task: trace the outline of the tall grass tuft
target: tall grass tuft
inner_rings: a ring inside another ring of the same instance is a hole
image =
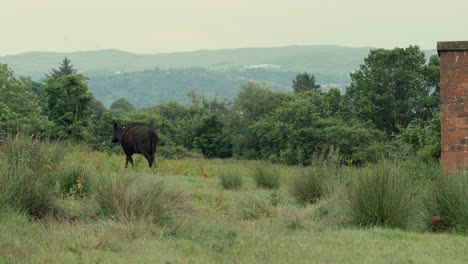
[[[234,168],[235,167],[231,167],[226,169],[220,170],[218,172],[220,181],[220,185],[225,189],[239,189],[242,187],[243,183],[242,176],[239,170]]]
[[[385,227],[407,229],[417,220],[417,189],[410,180],[410,173],[391,163],[381,163],[377,165],[356,170],[352,180],[348,195],[349,201],[349,211],[351,223],[360,226],[381,226]]]
[[[53,174],[55,176],[59,191],[62,195],[69,196],[67,195],[78,197],[82,197],[90,191],[91,186],[90,181],[91,179],[89,171],[81,167],[65,167]]]
[[[57,199],[54,192],[53,181],[50,176],[50,171],[55,168],[67,151],[63,144],[59,142],[54,143],[43,141],[21,135],[16,136],[10,136],[5,139],[0,147],[0,159],[2,162],[0,169],[0,207],[12,208],[25,212],[31,216],[36,217],[43,217],[49,214],[53,214],[58,212]]]
[[[265,165],[257,165],[251,170],[251,174],[255,182],[257,187],[262,188],[275,189],[279,188],[280,184],[280,173],[279,171],[272,168],[268,167]]]
[[[274,211],[265,200],[259,197],[258,197],[250,196],[252,197],[247,197],[244,201],[241,207],[241,212],[244,219],[249,220],[253,220],[258,219],[264,217],[269,217],[273,215]]]
[[[97,187],[96,200],[104,214],[121,221],[127,222],[142,221],[147,221],[159,224],[164,224],[169,220],[174,209],[183,205],[183,198],[180,193],[169,190],[162,182],[146,177],[134,175],[120,175],[112,174],[102,176]]]
[[[436,214],[430,217],[433,217],[432,221],[436,230],[451,230],[464,233],[468,233],[468,176],[455,174],[449,175],[438,174],[440,175],[435,179],[434,198],[434,206],[433,210]]]
[[[327,187],[327,177],[331,177],[331,175],[328,175],[326,170],[322,168],[315,168],[313,169],[308,169],[303,171],[300,177],[295,179],[292,184],[290,192],[295,199],[299,202],[303,204],[316,202],[325,195]]]

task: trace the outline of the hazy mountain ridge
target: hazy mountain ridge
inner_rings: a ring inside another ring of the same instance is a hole
[[[58,63],[66,56],[72,61],[73,65],[83,73],[103,72],[107,73],[140,71],[157,67],[165,69],[172,68],[181,68],[202,67],[214,70],[223,70],[239,69],[249,65],[266,64],[280,65],[279,71],[306,71],[314,73],[348,73],[358,65],[367,54],[370,48],[357,48],[337,46],[289,46],[287,47],[255,48],[247,48],[223,50],[201,51],[155,54],[137,54],[115,50],[87,51],[68,53],[38,52],[31,52],[0,57],[0,63],[5,63],[15,70],[16,75],[29,75],[34,79],[39,79],[52,68],[57,67]]]
[[[122,97],[129,99],[137,107],[144,107],[171,100],[181,102],[189,102],[186,93],[191,90],[208,97],[216,96],[222,99],[233,99],[240,89],[242,84],[249,80],[264,82],[274,90],[290,91],[293,77],[300,72],[312,73],[325,90],[332,88],[344,89],[349,82],[349,74],[362,63],[371,48],[367,47],[358,48],[339,46],[288,46],[286,47],[250,48],[211,50],[158,54],[138,54],[116,50],[84,51],[68,53],[40,52],[30,52],[0,57],[0,63],[6,63],[13,69],[16,75],[29,76],[34,80],[41,80],[53,68],[57,68],[64,57],[68,57],[78,72],[90,77],[88,89],[108,106],[115,100]],[[435,50],[425,51],[428,56],[436,54]]]

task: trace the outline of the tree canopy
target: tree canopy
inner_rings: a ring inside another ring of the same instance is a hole
[[[407,48],[396,48],[392,50],[378,49],[371,50],[368,56],[364,59],[364,63],[351,75],[351,83],[346,92],[347,107],[350,114],[365,122],[370,122],[377,128],[384,131],[389,135],[396,132],[405,127],[415,118],[429,119],[438,103],[434,96],[435,86],[438,82],[438,74],[433,66],[426,64],[425,54],[416,46],[411,46]]]
[[[72,74],[76,74],[77,72],[77,70],[73,68],[73,66],[70,61],[66,56],[61,63],[59,69],[52,69],[50,73],[45,75],[48,78],[57,78]]]

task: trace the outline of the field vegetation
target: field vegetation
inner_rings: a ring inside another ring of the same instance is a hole
[[[136,158],[134,168],[123,169],[124,155],[94,151],[87,146],[61,142],[42,141],[23,136],[15,136],[3,141],[0,152],[3,161],[0,172],[0,261],[7,263],[259,263],[358,263],[367,262],[390,263],[463,263],[467,262],[468,205],[466,176],[442,176],[437,163],[430,164],[413,161],[398,162],[387,160],[357,168],[320,162],[307,168],[256,161],[205,159],[195,157],[175,160],[158,157],[155,170],[149,169],[143,157]],[[280,175],[274,189],[259,187],[252,173],[260,170],[269,171],[266,177]]]

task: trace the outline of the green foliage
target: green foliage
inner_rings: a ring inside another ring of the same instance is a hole
[[[60,64],[60,66],[58,70],[54,69],[51,70],[50,74],[46,74],[46,77],[49,78],[57,78],[77,73],[77,70],[73,68],[73,65],[72,65],[70,60],[66,57],[65,57]]]
[[[122,117],[122,116],[127,114],[133,111],[135,111],[135,107],[126,99],[124,98],[120,98],[112,103],[110,110],[113,114],[115,116],[118,118]]]
[[[223,134],[223,124],[218,116],[213,114],[209,114],[201,118],[194,131],[193,146],[195,148],[201,149],[203,155],[207,158],[222,158],[231,156],[232,152],[231,145],[228,139]]]
[[[352,163],[359,163],[377,158],[379,153],[383,148],[377,147],[376,142],[383,140],[384,136],[380,131],[367,128],[364,124],[351,120],[347,122],[340,118],[340,109],[334,108],[334,102],[338,95],[333,90],[327,93],[317,92],[304,92],[300,94],[292,94],[288,101],[251,126],[257,137],[257,148],[261,153],[261,157],[272,161],[290,164],[298,164],[309,165],[314,151],[323,152],[333,146],[342,154],[342,161]]]
[[[92,112],[91,107],[91,103],[93,96],[88,92],[88,88],[85,82],[87,78],[80,74],[79,75],[71,74],[56,78],[48,78],[44,86],[44,90],[46,97],[49,121],[50,119],[54,124],[54,137],[75,139],[79,140],[84,138],[85,129],[88,125]]]
[[[293,81],[292,87],[294,91],[294,92],[298,93],[308,91],[319,91],[320,87],[320,85],[316,85],[315,82],[315,77],[312,75],[307,74],[309,73],[302,73],[297,75]]]
[[[237,156],[241,156],[245,158],[254,159],[259,157],[258,153],[259,149],[257,136],[254,129],[251,126],[260,119],[284,103],[287,99],[287,94],[279,93],[275,93],[263,85],[253,82],[249,82],[243,86],[235,100],[229,112],[223,117],[226,121],[225,131],[227,135],[231,140],[233,148],[233,154]]]
[[[417,188],[410,179],[410,172],[400,168],[393,164],[384,162],[376,165],[359,169],[355,169],[354,173],[348,193],[349,211],[349,217],[352,224],[367,227],[377,226],[406,229],[413,225],[416,220],[418,213],[418,202],[419,197]]]
[[[432,226],[436,230],[452,230],[461,232],[467,234],[468,232],[468,177],[462,174],[456,174],[448,175],[438,174],[438,176],[434,182],[434,198],[433,203],[430,204],[430,208],[433,213],[432,217],[441,217],[437,226]]]
[[[165,225],[171,216],[173,208],[180,205],[183,199],[181,194],[170,190],[161,182],[148,177],[141,177],[141,175],[120,175],[113,174],[101,176],[99,184],[96,188],[96,199],[103,213],[116,219],[125,222],[131,222],[141,220]]]
[[[111,151],[118,146],[111,142],[113,133],[113,126],[118,120],[109,112],[104,112],[101,118],[92,122],[90,126],[85,135],[86,142],[93,147],[98,150],[103,151]]]
[[[301,176],[295,179],[292,184],[291,191],[292,196],[299,202],[303,204],[310,203],[315,203],[326,194],[327,190],[327,178],[331,178],[331,175],[328,175],[329,171],[328,171],[323,168],[318,168],[316,169],[312,168],[306,170],[302,172]]]
[[[91,101],[91,108],[93,113],[92,116],[92,120],[100,120],[105,112],[109,111],[108,110],[103,103],[95,98],[94,97]]]
[[[0,208],[10,208],[25,212],[29,215],[35,217],[44,217],[50,214],[54,214],[58,212],[57,199],[54,192],[54,182],[50,174],[51,169],[56,166],[67,151],[63,143],[47,143],[20,135],[19,136],[6,138],[0,146],[0,158],[2,161],[0,168]]]
[[[378,49],[371,50],[368,56],[364,59],[365,63],[360,66],[351,76],[351,83],[346,92],[347,101],[349,114],[365,122],[370,121],[379,129],[384,131],[389,135],[405,127],[416,118],[426,120],[431,117],[437,108],[438,102],[436,93],[439,73],[436,65],[426,65],[425,55],[420,50],[418,46],[411,46],[407,48],[396,48],[392,50]]]
[[[436,160],[440,159],[441,151],[440,114],[435,114],[432,119],[425,121],[418,119],[416,119],[410,122],[407,127],[401,130],[401,133],[396,135],[396,139],[401,141],[402,143],[409,144],[410,148],[406,151],[410,152],[404,154],[413,156],[416,152],[416,156],[425,161]]]
[[[237,169],[233,167],[217,171],[219,176],[220,181],[220,185],[225,189],[239,189],[241,188],[243,183],[242,176],[241,172]]]
[[[0,134],[24,132],[25,133],[43,134],[50,125],[46,117],[41,115],[42,110],[38,103],[37,95],[34,94],[32,87],[31,81],[25,78],[15,78],[12,71],[5,64],[0,64]]]
[[[257,187],[261,188],[274,189],[278,189],[280,185],[280,183],[281,175],[279,171],[266,165],[255,165],[251,170],[251,175],[255,182]]]

